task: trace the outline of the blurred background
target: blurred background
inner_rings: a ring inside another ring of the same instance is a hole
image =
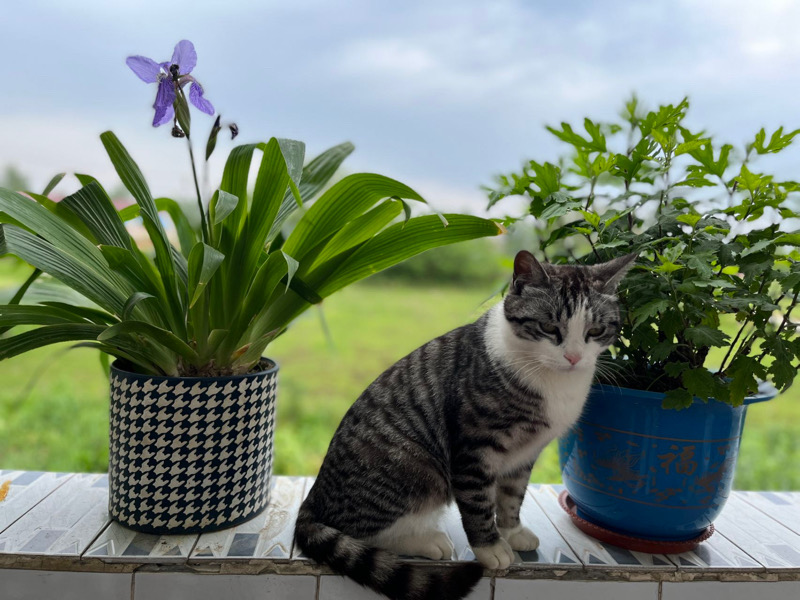
[[[85,0],[79,3],[47,1],[17,3],[3,11],[0,41],[0,186],[39,191],[56,172],[93,173],[121,204],[128,201],[97,136],[112,128],[141,166],[155,194],[192,202],[191,173],[182,141],[171,138],[168,127],[151,127],[155,86],[143,84],[125,65],[126,56],[140,54],[164,62],[179,39],[191,39],[199,55],[194,74],[225,122],[236,122],[241,133],[236,143],[288,137],[306,141],[308,157],[347,139],[357,147],[343,169],[383,173],[417,189],[437,211],[486,214],[485,186],[496,173],[516,169],[524,159],[552,159],[563,150],[543,125],[613,117],[633,91],[649,106],[690,97],[689,123],[725,142],[743,144],[760,128],[800,125],[800,36],[800,6],[787,0],[739,1],[565,2],[305,2],[170,2],[113,3]],[[432,251],[326,299],[321,311],[310,310],[270,350],[281,366],[275,469],[284,474],[316,473],[338,421],[355,398],[382,370],[427,340],[479,316],[509,276],[514,251],[535,243],[524,225],[498,241],[483,240]],[[104,471],[107,467],[107,384],[95,352],[51,347],[0,363],[0,468]],[[735,486],[753,489],[800,489],[800,392],[796,386],[778,399],[750,410]],[[10,259],[0,259],[0,301],[27,276],[28,268]],[[534,481],[558,481],[559,473],[554,448],[547,449],[534,473]],[[786,152],[771,167],[788,178],[798,179],[798,153]],[[218,181],[230,140],[221,141],[205,175],[210,183]],[[525,205],[508,198],[492,209],[492,215],[519,214]],[[67,177],[53,195],[58,198],[78,188],[76,179]],[[194,113],[194,131],[210,130],[213,118]]]

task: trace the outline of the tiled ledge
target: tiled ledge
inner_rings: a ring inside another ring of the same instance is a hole
[[[234,528],[210,534],[179,536],[157,536],[136,533],[109,520],[107,510],[107,475],[0,471],[0,484],[10,482],[5,499],[0,502],[0,591],[0,598],[73,598],[114,598],[138,600],[192,598],[329,598],[365,599],[378,597],[305,558],[292,544],[295,515],[313,479],[274,477],[270,507],[261,515]],[[522,511],[522,520],[538,534],[542,544],[536,552],[523,552],[506,572],[487,572],[471,599],[575,598],[581,597],[626,599],[715,598],[800,598],[800,493],[737,492],[715,524],[718,531],[695,551],[677,555],[654,555],[628,551],[597,542],[577,530],[557,503],[558,486],[530,486]],[[455,560],[474,560],[455,508],[448,513],[444,525],[455,546]],[[433,561],[417,560],[417,564],[430,565]],[[453,565],[452,560],[432,564]]]

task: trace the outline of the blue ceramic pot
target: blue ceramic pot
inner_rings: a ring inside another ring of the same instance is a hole
[[[117,360],[111,367],[110,451],[109,458],[109,513],[113,519],[132,529],[155,534],[198,533],[230,527],[251,518],[266,508],[269,498],[278,364],[264,360],[261,371],[238,376],[216,377],[171,377],[143,375],[126,370]]]
[[[613,531],[642,538],[673,541],[693,539],[702,533],[721,511],[730,493],[748,404],[771,399],[776,395],[775,389],[765,383],[757,395],[749,398],[738,408],[715,400],[704,402],[698,399],[687,409],[681,411],[661,409],[664,394],[602,385],[594,385],[579,421],[559,442],[559,452],[564,484],[577,507],[579,516]]]

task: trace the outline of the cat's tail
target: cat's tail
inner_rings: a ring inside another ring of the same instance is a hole
[[[458,563],[451,566],[436,567],[418,566],[401,561],[397,555],[382,549],[372,547],[360,540],[351,537],[331,527],[315,522],[311,512],[303,505],[299,513],[295,531],[297,544],[310,559],[329,565],[334,571],[351,578],[358,583],[395,600],[459,600],[469,593],[482,576],[483,569],[478,562]]]

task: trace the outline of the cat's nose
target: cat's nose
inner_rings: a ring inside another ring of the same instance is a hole
[[[574,353],[565,353],[564,358],[573,366],[577,364],[581,359],[582,358],[580,354]]]

